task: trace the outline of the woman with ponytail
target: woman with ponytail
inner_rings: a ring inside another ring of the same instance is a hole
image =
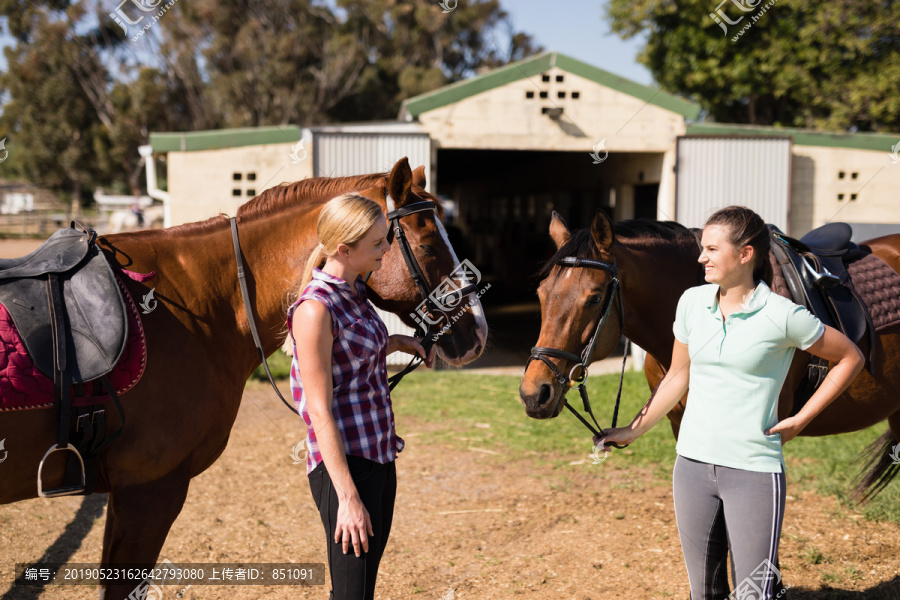
[[[322,209],[317,224],[318,245],[312,252],[301,279],[299,299],[288,309],[289,343],[292,355],[291,384],[292,396],[307,427],[307,476],[326,532],[328,560],[333,599],[373,599],[379,563],[390,533],[396,489],[396,473],[394,461],[405,443],[396,433],[387,379],[386,355],[397,350],[426,356],[422,346],[414,337],[389,334],[366,296],[365,273],[378,270],[388,248],[386,220],[378,203],[356,194],[346,194],[330,200]],[[425,359],[429,367],[434,358],[431,352]]]
[[[720,600],[729,596],[726,562],[727,552],[731,549],[736,597],[741,598],[753,588],[755,598],[782,598],[783,589],[773,589],[780,578],[775,570],[786,492],[782,445],[794,437],[847,388],[864,365],[863,355],[848,338],[820,321],[806,309],[770,291],[773,274],[769,259],[769,231],[761,217],[747,207],[731,206],[713,213],[703,229],[700,258],[708,284],[687,289],[678,302],[673,328],[675,339],[671,366],[641,412],[629,426],[607,430],[606,437],[594,441],[604,447],[611,442],[630,444],[665,416],[687,392],[688,398],[678,437],[673,482],[675,512],[693,600]],[[797,414],[778,422],[778,397],[797,348],[835,363],[824,382]]]

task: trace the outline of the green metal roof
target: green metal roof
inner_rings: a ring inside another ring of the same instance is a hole
[[[295,143],[300,140],[301,132],[299,127],[294,125],[245,128],[170,133],[150,132],[150,145],[155,153],[186,151],[196,151],[240,147],[245,146],[282,143]]]
[[[687,135],[726,135],[776,137],[792,137],[794,145],[828,147],[868,150],[890,152],[893,145],[900,142],[900,134],[851,133],[818,132],[805,129],[739,125],[714,123],[689,124],[686,128]]]
[[[650,88],[562,54],[551,51],[539,54],[457,83],[423,94],[405,100],[401,108],[401,119],[404,112],[415,118],[421,114],[507,84],[512,82],[542,74],[554,66],[573,74],[683,116],[688,119],[695,119],[699,115],[700,106],[657,89]]]

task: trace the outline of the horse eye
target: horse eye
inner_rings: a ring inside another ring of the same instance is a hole
[[[602,302],[603,298],[604,297],[600,294],[594,294],[589,297],[587,304],[590,306],[594,305],[598,305]]]
[[[437,257],[437,252],[433,245],[428,244],[421,244],[419,247],[423,254],[427,257]]]

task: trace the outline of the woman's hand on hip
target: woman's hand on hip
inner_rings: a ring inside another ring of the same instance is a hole
[[[764,432],[766,435],[779,434],[783,445],[798,435],[805,427],[805,423],[801,422],[796,416],[786,418]]]
[[[347,554],[351,543],[354,553],[358,558],[362,552],[368,552],[369,548],[368,537],[374,534],[369,513],[363,504],[359,496],[355,495],[344,501],[339,501],[334,541],[342,544],[343,553]]]

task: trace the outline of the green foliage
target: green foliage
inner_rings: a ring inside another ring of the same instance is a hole
[[[76,194],[100,185],[137,194],[143,184],[141,160],[136,147],[147,142],[150,131],[177,131],[286,124],[309,125],[348,121],[395,118],[403,98],[431,90],[474,73],[477,68],[498,66],[539,51],[527,34],[516,32],[498,0],[463,2],[450,14],[443,14],[438,3],[399,3],[392,0],[343,0],[327,3],[310,0],[229,0],[218,2],[177,2],[160,16],[140,11],[137,2],[121,5],[122,17],[140,22],[124,29],[109,16],[116,4],[71,3],[67,0],[0,0],[0,18],[5,18],[17,44],[6,49],[9,72],[0,74],[0,98],[4,98],[0,129],[22,153],[15,166],[3,165],[6,175],[11,171],[39,185]],[[496,45],[496,34],[509,35],[509,48]],[[143,6],[161,6],[163,2],[143,2]]]
[[[756,7],[744,13],[731,1],[720,4],[718,0],[683,0],[678,2],[649,0],[611,0],[606,10],[613,31],[625,39],[646,33],[648,39],[639,58],[663,89],[698,102],[715,120],[722,122],[793,126],[838,131],[854,127],[862,131],[900,131],[900,98],[895,87],[900,74],[900,4],[870,0],[855,2],[794,2],[790,0],[762,1],[744,0],[743,5]],[[730,20],[741,22],[727,27],[727,36],[710,15],[720,8]],[[740,36],[738,34],[755,16],[759,19]]]
[[[41,20],[33,30],[32,44],[5,49],[9,71],[0,75],[0,90],[11,98],[4,108],[0,125],[9,136],[9,145],[16,147],[16,173],[39,185],[72,193],[77,198],[85,188],[93,182],[98,169],[94,160],[95,141],[101,133],[100,120],[80,86],[78,76],[70,66],[77,56],[77,48],[67,40],[67,23]]]
[[[392,395],[400,435],[414,425],[424,424],[428,432],[428,443],[441,443],[462,451],[473,447],[507,456],[512,460],[528,460],[565,469],[574,461],[585,461],[589,467],[619,469],[627,474],[633,466],[652,467],[654,480],[643,484],[670,484],[675,457],[675,442],[668,420],[664,420],[626,449],[613,451],[603,463],[592,466],[590,455],[594,447],[589,432],[565,410],[558,418],[540,421],[527,417],[518,395],[519,378],[514,376],[489,376],[450,371],[429,373],[415,372],[405,378]],[[788,494],[811,492],[836,496],[847,510],[861,513],[868,519],[900,522],[900,480],[893,482],[867,506],[852,505],[849,498],[853,477],[863,468],[858,459],[863,449],[882,434],[887,425],[879,424],[862,431],[834,436],[794,438],[785,448],[787,468]],[[609,426],[618,382],[618,375],[590,376],[588,388],[593,408],[602,426]],[[618,425],[628,424],[648,399],[650,394],[642,372],[626,372]],[[568,396],[572,405],[580,410],[580,399],[574,390]]]

